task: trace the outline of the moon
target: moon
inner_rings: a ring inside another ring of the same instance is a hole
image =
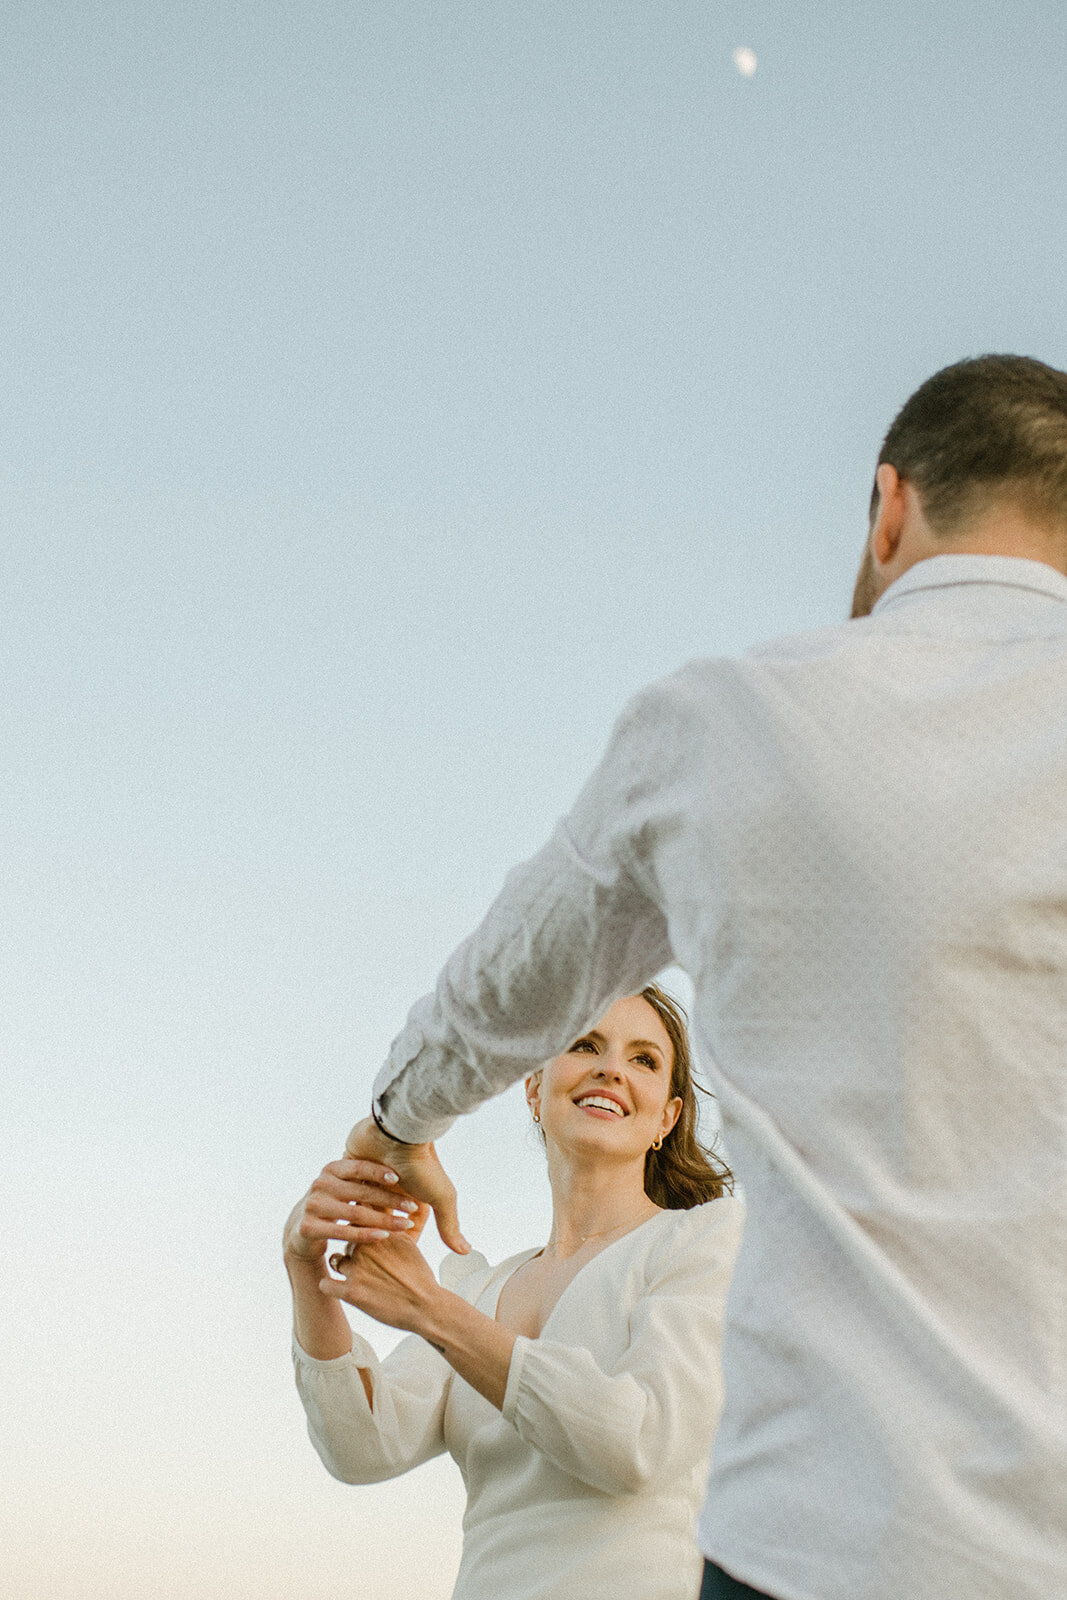
[[[732,59],[737,70],[742,76],[749,78],[753,76],[757,69],[757,58],[755,52],[746,45],[733,50]]]

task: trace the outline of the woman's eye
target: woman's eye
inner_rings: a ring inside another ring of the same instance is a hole
[[[588,1039],[580,1039],[571,1048],[571,1053],[586,1052],[596,1053],[596,1048],[592,1041]]]
[[[633,1059],[639,1063],[653,1069],[658,1068],[658,1061],[649,1054],[642,1054]]]

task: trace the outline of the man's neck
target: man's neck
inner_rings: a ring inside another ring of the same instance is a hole
[[[1067,532],[1052,530],[1032,521],[1014,507],[994,507],[985,516],[970,523],[960,533],[937,538],[926,552],[926,556],[966,554],[989,556],[1003,556],[1042,562],[1067,577]]]

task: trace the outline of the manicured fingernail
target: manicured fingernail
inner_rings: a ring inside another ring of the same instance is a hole
[[[406,1200],[399,1203],[399,1209],[405,1212],[413,1213],[417,1211],[418,1207],[418,1203],[411,1200]]]
[[[409,1229],[415,1225],[410,1217],[394,1212],[394,1216],[398,1216],[398,1226],[402,1229]]]
[[[383,1181],[390,1183],[396,1183],[399,1181],[398,1174],[388,1169],[383,1174]]]
[[[388,1240],[391,1236],[390,1230],[374,1229],[370,1230],[371,1238],[379,1240]]]

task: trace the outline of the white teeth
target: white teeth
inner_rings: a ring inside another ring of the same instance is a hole
[[[605,1109],[617,1115],[622,1116],[626,1114],[623,1108],[616,1102],[607,1098],[594,1095],[588,1095],[580,1098],[576,1103],[579,1107],[590,1106]]]

